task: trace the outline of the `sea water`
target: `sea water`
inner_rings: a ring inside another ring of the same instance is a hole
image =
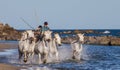
[[[59,50],[59,57],[61,61],[59,62],[52,62],[45,64],[37,64],[37,63],[35,64],[34,62],[29,64],[30,63],[24,64],[26,63],[19,63],[18,57],[18,53],[17,49],[9,49],[9,52],[8,50],[0,52],[0,62],[3,63],[11,64],[17,66],[25,67],[26,68],[22,70],[42,70],[40,69],[49,70],[120,70],[120,46],[108,46],[92,45],[83,45],[83,49],[81,57],[81,60],[80,61],[72,60],[72,56],[71,53],[72,55],[70,44],[63,44],[62,46],[58,48]],[[9,54],[4,54],[6,53],[11,53]]]

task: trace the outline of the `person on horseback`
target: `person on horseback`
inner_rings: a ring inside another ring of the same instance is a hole
[[[42,28],[42,32],[49,30],[51,29],[48,27],[48,22],[44,22],[44,26]]]
[[[42,26],[40,24],[35,31],[36,38],[42,40]]]
[[[42,30],[42,26],[40,24],[36,30],[37,31],[41,32]]]
[[[50,28],[48,26],[48,22],[44,22],[44,26],[42,27],[42,31],[43,39],[45,39],[45,33],[45,31],[48,31],[49,30],[50,32]],[[47,45],[46,39],[45,42],[46,47]]]

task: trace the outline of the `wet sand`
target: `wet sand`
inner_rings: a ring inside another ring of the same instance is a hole
[[[0,51],[4,51],[4,49],[6,49],[17,48],[18,44],[14,43],[0,43]],[[13,66],[8,64],[0,63],[0,70],[20,70],[20,67]]]
[[[18,44],[16,43],[0,43],[0,50],[6,49],[10,49],[13,48],[11,49],[16,48],[18,47]]]
[[[0,63],[0,70],[21,70],[19,69],[21,68],[17,67],[11,65]]]

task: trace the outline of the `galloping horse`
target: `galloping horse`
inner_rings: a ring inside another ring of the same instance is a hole
[[[21,59],[23,55],[24,59],[24,60],[22,61],[27,62],[27,60],[29,56],[34,54],[34,50],[35,42],[33,41],[34,39],[33,40],[34,36],[34,32],[32,30],[28,30],[22,33],[21,41],[20,39],[19,43],[18,48],[19,55],[19,59]]]
[[[54,38],[52,38],[52,31],[48,31],[50,30],[46,31],[45,30],[44,35],[42,41],[40,40],[37,41],[35,49],[35,53],[38,54],[39,58],[39,62],[42,61],[44,62],[42,63],[46,63],[48,58],[48,55],[54,55],[55,54],[57,61],[58,59],[58,54],[57,45],[59,45],[60,47],[61,43],[61,39],[59,35],[60,34],[55,33],[57,34],[54,34]],[[43,61],[42,59],[43,56]]]
[[[48,56],[49,52],[49,47],[48,49],[47,42],[49,42],[51,39],[51,33],[53,32],[49,31],[45,31],[43,35],[44,35],[42,40],[38,39],[37,39],[36,43],[35,50],[34,50],[37,55],[38,55],[39,59],[39,64],[42,60],[43,63],[47,63]]]
[[[60,46],[61,46],[61,39],[58,33],[55,33],[54,36],[54,38],[51,38],[50,42],[48,42],[49,50],[50,53],[49,53],[51,57],[54,55],[55,55],[55,58],[58,62],[59,59],[58,54],[59,56],[57,47]]]
[[[55,55],[55,58],[58,62],[59,58],[58,60],[59,56],[58,58],[59,53],[58,55],[58,51],[57,47],[60,46],[61,46],[61,39],[58,33],[54,33],[54,37],[52,37],[52,31],[48,31],[50,30],[44,32],[44,38],[46,45],[49,49],[49,55],[51,56]]]
[[[45,45],[45,41],[44,40],[40,41],[39,39],[38,42],[36,42],[36,45],[34,50],[36,54],[38,55],[39,58],[39,63],[41,63],[41,61],[43,61],[43,63],[46,63],[48,58],[48,53],[50,53],[48,52],[48,47]],[[42,60],[43,59],[43,60]]]
[[[70,42],[71,44],[73,54],[72,58],[75,59],[81,60],[80,59],[80,55],[82,51],[83,48],[82,45],[84,41],[84,34],[79,34],[81,33],[77,34],[77,36],[78,40],[74,41],[71,40]]]

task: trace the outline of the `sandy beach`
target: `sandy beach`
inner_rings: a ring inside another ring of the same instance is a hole
[[[0,70],[21,70],[19,69],[21,68],[17,67],[11,65],[0,63]]]
[[[17,48],[18,46],[18,44],[16,43],[0,43],[0,51],[4,49]]]
[[[17,48],[17,45],[19,44],[11,43],[0,43],[0,51],[3,51],[5,49]],[[20,70],[20,67],[13,66],[8,64],[0,63],[0,70]]]

